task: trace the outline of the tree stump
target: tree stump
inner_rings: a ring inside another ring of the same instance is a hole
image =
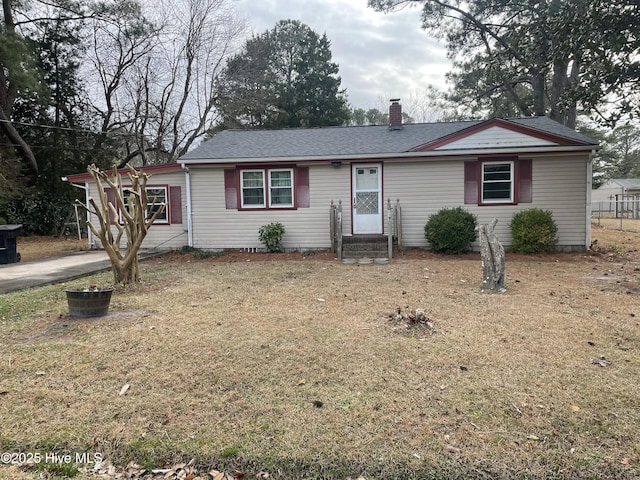
[[[496,217],[489,224],[477,226],[479,236],[482,264],[482,280],[483,290],[496,291],[503,292],[507,290],[504,287],[505,261],[505,255],[504,248],[494,233],[494,228],[498,221]]]

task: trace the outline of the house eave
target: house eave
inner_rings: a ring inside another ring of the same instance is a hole
[[[550,153],[559,154],[568,154],[580,152],[593,152],[599,150],[599,145],[555,145],[535,147],[528,146],[519,148],[509,147],[448,150],[440,150],[376,153],[367,153],[344,155],[292,156],[270,157],[255,157],[221,158],[217,159],[205,158],[192,159],[184,158],[180,160],[181,164],[189,166],[255,164],[260,163],[328,163],[338,161],[347,162],[400,159],[405,160],[435,160],[447,158],[472,158],[505,155],[541,155]]]

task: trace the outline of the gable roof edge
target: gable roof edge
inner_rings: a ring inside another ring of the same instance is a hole
[[[519,133],[524,134],[555,143],[559,146],[596,145],[575,139],[571,139],[562,135],[556,134],[530,126],[521,124],[508,119],[494,118],[484,121],[422,145],[415,147],[412,151],[419,151],[434,150],[451,143],[474,134],[488,129],[492,127],[497,127],[504,128]]]

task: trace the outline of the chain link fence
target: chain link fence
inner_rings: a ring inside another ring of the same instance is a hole
[[[592,223],[608,228],[613,228],[624,231],[636,232],[640,232],[640,194],[632,195],[612,195],[609,199],[600,201],[592,202]]]

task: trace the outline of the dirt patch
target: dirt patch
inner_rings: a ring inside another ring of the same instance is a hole
[[[425,310],[420,308],[410,309],[408,306],[404,308],[398,307],[395,312],[390,313],[383,315],[383,318],[388,324],[394,332],[404,335],[408,335],[421,338],[435,334],[435,324],[433,320]]]
[[[54,317],[36,319],[30,323],[28,329],[23,329],[19,333],[0,335],[0,341],[8,345],[34,345],[49,342],[64,342],[75,341],[83,336],[88,334],[94,329],[101,328],[114,329],[123,328],[127,322],[139,322],[150,316],[153,312],[142,310],[131,310],[127,311],[111,311],[105,316],[90,318],[78,318],[67,315],[61,315]]]
[[[221,252],[206,252],[198,253],[174,251],[163,254],[160,261],[177,261],[186,263],[211,262],[225,263],[244,262],[287,261],[319,260],[320,261],[337,261],[336,255],[332,252],[328,250],[315,250],[300,252],[299,251],[275,253],[253,252],[249,252],[241,250],[226,250]]]

